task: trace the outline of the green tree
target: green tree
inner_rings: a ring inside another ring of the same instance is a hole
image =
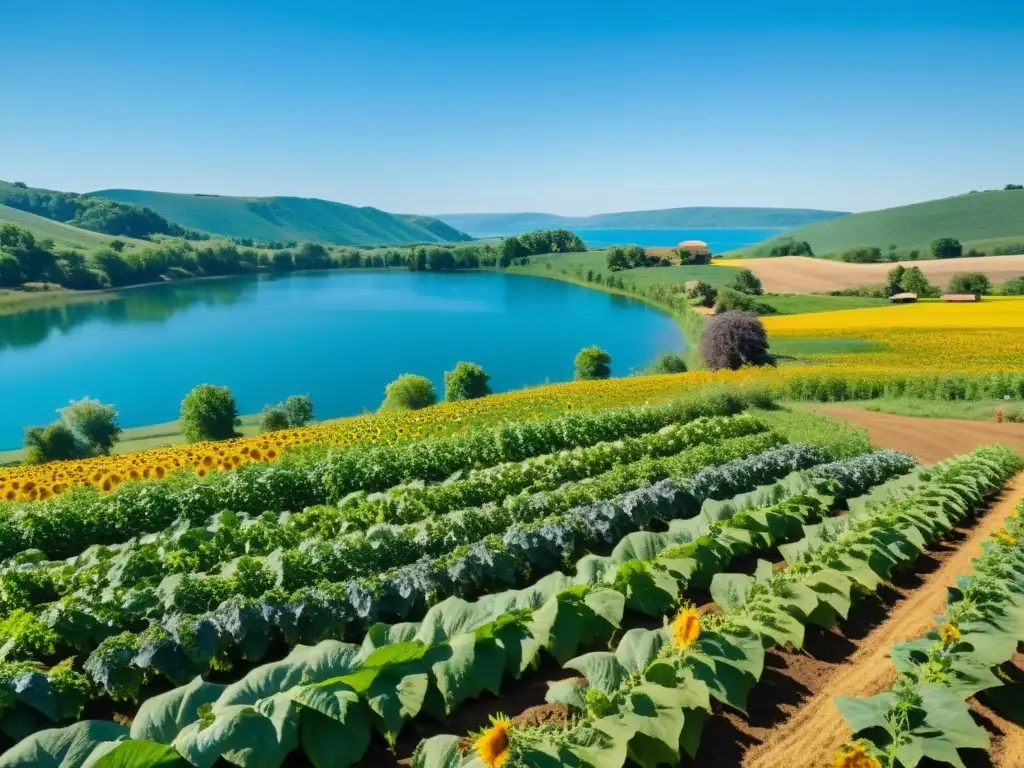
[[[580,380],[608,379],[611,373],[610,367],[611,357],[606,351],[596,346],[591,346],[583,349],[578,353],[575,359],[575,379]]]
[[[698,281],[688,292],[689,298],[695,301],[697,305],[710,308],[714,306],[717,300],[718,294],[718,290],[709,283],[702,281]]]
[[[278,431],[286,429],[290,426],[288,415],[281,406],[268,406],[260,413],[259,422],[259,428],[261,433],[265,433]]]
[[[518,237],[512,236],[503,239],[499,249],[498,267],[505,268],[530,254]]]
[[[1001,293],[1004,295],[1010,295],[1019,296],[1024,295],[1024,275],[1016,278],[1013,278],[1004,283],[1001,289]]]
[[[763,287],[759,278],[750,269],[741,269],[736,273],[731,287],[736,290],[749,295],[763,295]]]
[[[934,257],[939,259],[958,258],[963,255],[963,247],[959,240],[951,237],[943,237],[934,241],[931,246],[931,250]]]
[[[750,313],[730,311],[713,317],[706,325],[701,337],[700,346],[700,353],[707,367],[712,370],[727,369],[735,370],[749,364],[760,365],[769,363],[771,359],[768,353],[768,339],[763,325],[757,317]]]
[[[629,269],[633,266],[627,257],[624,249],[620,247],[608,248],[606,255],[606,265],[609,270],[614,271],[619,271]]]
[[[939,292],[938,288],[929,282],[926,276],[920,268],[915,266],[905,270],[901,278],[900,283],[902,291],[916,294],[919,298],[933,298],[938,296]]]
[[[404,374],[387,385],[384,400],[380,408],[384,412],[391,411],[414,410],[423,408],[433,405],[437,402],[437,396],[433,385],[429,379],[420,375]]]
[[[239,422],[235,398],[228,387],[205,384],[198,386],[186,395],[182,403],[179,424],[180,429],[187,442],[197,442],[211,440],[223,440],[238,436],[235,429]]]
[[[855,263],[876,263],[882,261],[882,253],[880,248],[873,246],[858,246],[849,249],[840,254],[840,258],[844,261]]]
[[[992,286],[988,277],[982,273],[965,273],[952,276],[949,285],[949,292],[956,294],[973,294],[978,296],[990,294],[992,290]]]
[[[468,362],[459,362],[452,371],[444,373],[445,393],[445,398],[448,402],[478,398],[491,394],[489,383],[490,377],[480,365]]]
[[[653,374],[683,373],[687,371],[687,367],[683,358],[678,355],[672,354],[665,354],[657,358],[653,364],[649,367],[648,371]]]
[[[88,453],[68,427],[61,421],[57,421],[45,427],[35,427],[27,429],[25,435],[25,452],[22,460],[24,464],[38,464],[51,461],[77,459],[87,457]]]
[[[280,407],[286,415],[288,424],[292,428],[304,426],[315,418],[313,402],[310,397],[303,395],[293,395],[288,397]]]
[[[886,280],[886,295],[891,296],[904,292],[902,281],[907,270],[902,266],[896,266],[887,273]]]
[[[118,419],[118,413],[114,405],[103,405],[96,399],[84,398],[82,400],[69,402],[69,405],[58,411],[61,420],[87,453],[94,455],[108,455],[122,432]]]

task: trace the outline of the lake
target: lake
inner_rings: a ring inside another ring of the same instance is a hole
[[[613,245],[635,244],[646,247],[663,246],[673,247],[686,240],[701,240],[708,244],[713,253],[717,254],[751,245],[774,236],[784,230],[774,229],[693,229],[688,230],[668,229],[576,229],[572,230],[590,247],[597,248]]]
[[[194,385],[209,383],[232,387],[241,413],[253,413],[292,394],[310,394],[320,418],[354,414],[380,406],[386,384],[404,372],[428,375],[443,398],[443,373],[462,360],[480,363],[492,377],[491,386],[498,391],[572,378],[574,355],[583,347],[595,343],[610,352],[614,376],[643,369],[659,354],[683,349],[683,338],[673,319],[641,302],[545,278],[492,272],[449,273],[341,271],[274,276],[250,276],[158,285],[99,295],[96,301],[0,316],[0,450],[20,447],[25,426],[48,424],[69,400],[89,396],[118,407],[123,427],[140,426],[177,419],[182,398]]]

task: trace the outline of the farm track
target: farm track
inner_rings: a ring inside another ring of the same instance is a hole
[[[889,656],[892,644],[912,640],[926,632],[946,606],[946,588],[955,582],[956,577],[969,572],[971,559],[979,554],[981,543],[998,529],[1024,495],[1024,472],[1010,480],[1000,497],[968,531],[957,529],[963,538],[957,547],[955,535],[942,550],[928,552],[924,567],[932,569],[917,587],[913,575],[901,576],[891,588],[897,594],[882,598],[881,623],[861,638],[853,628],[843,625],[839,638],[827,643],[821,658],[815,658],[815,649],[809,642],[808,655],[774,653],[774,671],[779,716],[755,725],[731,716],[726,718],[734,727],[733,743],[743,748],[742,768],[816,768],[827,763],[834,751],[850,738],[850,733],[833,700],[837,696],[869,697],[883,691],[896,677]],[[994,764],[1002,768],[1023,765],[1018,759],[1022,745],[1019,733],[1001,743],[999,751],[1012,761]],[[727,735],[723,732],[722,741],[709,739],[717,748],[700,757],[700,765],[737,765],[737,761],[707,762],[725,752]],[[840,648],[845,643],[852,653],[843,654],[843,659],[827,656],[828,648]]]
[[[1024,453],[1024,424],[1019,424],[913,417],[881,413],[835,405],[815,405],[812,409],[842,419],[869,431],[871,442],[876,446],[904,451],[914,456],[922,463],[934,463],[958,454],[967,453],[983,445],[995,443],[1006,444]]]
[[[775,258],[747,259],[731,262],[731,266],[751,269],[761,280],[765,291],[772,293],[802,293],[825,292],[864,285],[877,285],[885,282],[886,273],[897,263],[859,264],[799,256],[787,256]],[[1024,256],[965,257],[954,259],[907,261],[897,262],[905,267],[919,267],[929,280],[944,288],[954,275],[967,272],[984,272],[993,283],[1005,282],[1024,273]]]

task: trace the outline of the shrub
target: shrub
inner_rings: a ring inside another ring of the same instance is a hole
[[[1004,295],[1014,295],[1019,296],[1024,295],[1024,275],[1007,281],[1002,286],[1000,292]]]
[[[949,285],[949,290],[952,293],[963,294],[974,294],[979,296],[991,293],[992,287],[989,279],[984,273],[965,273],[952,276]]]
[[[122,432],[118,420],[118,414],[114,405],[103,405],[96,399],[84,398],[78,401],[71,401],[68,406],[58,411],[62,421],[88,455],[108,455]]]
[[[489,385],[490,376],[478,364],[467,362],[459,362],[452,371],[446,372],[444,376],[445,390],[445,398],[448,402],[479,398],[491,394],[491,389]]]
[[[649,373],[655,374],[682,373],[687,371],[687,367],[682,357],[671,353],[665,354],[656,359],[654,363],[648,369]]]
[[[381,411],[390,411],[413,410],[424,408],[433,405],[437,402],[437,396],[432,382],[426,377],[413,374],[404,374],[387,385],[384,400],[380,408]]]
[[[611,373],[610,367],[611,359],[610,354],[596,346],[591,346],[583,349],[578,353],[575,359],[575,379],[582,380],[607,379]]]
[[[187,442],[228,439],[238,436],[235,430],[238,420],[236,403],[233,395],[228,387],[203,384],[193,389],[184,399],[181,406],[180,429]]]
[[[57,421],[45,427],[35,427],[27,429],[25,435],[25,452],[23,460],[23,464],[37,464],[49,461],[85,458],[89,455],[88,451],[77,439],[69,427],[63,421]]]
[[[742,269],[737,272],[731,287],[737,291],[750,295],[763,295],[763,287],[759,278],[750,269]]]
[[[701,337],[700,352],[705,363],[711,370],[728,369],[735,370],[747,364],[762,365],[770,362],[767,335],[763,325],[755,315],[745,312],[730,311],[716,316],[709,321]]]
[[[290,424],[288,415],[284,409],[280,406],[267,406],[261,413],[259,419],[259,428],[261,433],[274,432],[289,428]]]
[[[729,288],[724,288],[719,291],[715,310],[716,314],[732,311],[747,312],[760,315],[774,314],[776,310],[770,305],[755,301],[752,297]]]
[[[809,242],[789,240],[774,246],[770,250],[769,255],[773,257],[795,255],[801,255],[811,257],[815,256]]]
[[[882,253],[880,248],[872,246],[858,246],[844,251],[840,256],[841,260],[853,263],[876,263],[882,261]]]
[[[294,428],[304,426],[315,418],[314,411],[314,407],[311,398],[305,395],[293,395],[288,397],[280,407],[284,412],[287,418],[288,426]]]
[[[688,297],[696,302],[697,305],[710,308],[714,306],[717,300],[718,294],[717,289],[710,284],[704,281],[698,281],[688,292]]]
[[[931,248],[932,253],[935,258],[943,259],[950,258],[957,258],[963,256],[963,248],[961,244],[957,239],[950,237],[944,237],[936,240],[932,243]]]

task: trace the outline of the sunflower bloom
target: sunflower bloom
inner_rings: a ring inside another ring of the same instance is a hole
[[[941,640],[944,646],[948,646],[953,644],[959,640],[961,636],[959,629],[952,623],[947,622],[940,626],[938,631]]]
[[[509,743],[508,736],[510,721],[506,716],[499,714],[490,718],[491,726],[480,733],[473,743],[474,750],[481,761],[490,768],[502,768],[509,756]]]
[[[874,757],[867,754],[865,748],[860,744],[845,745],[834,753],[833,768],[881,768],[880,762]]]
[[[677,614],[671,626],[671,642],[676,649],[683,650],[690,647],[699,637],[701,632],[699,615],[692,606],[687,605]]]

